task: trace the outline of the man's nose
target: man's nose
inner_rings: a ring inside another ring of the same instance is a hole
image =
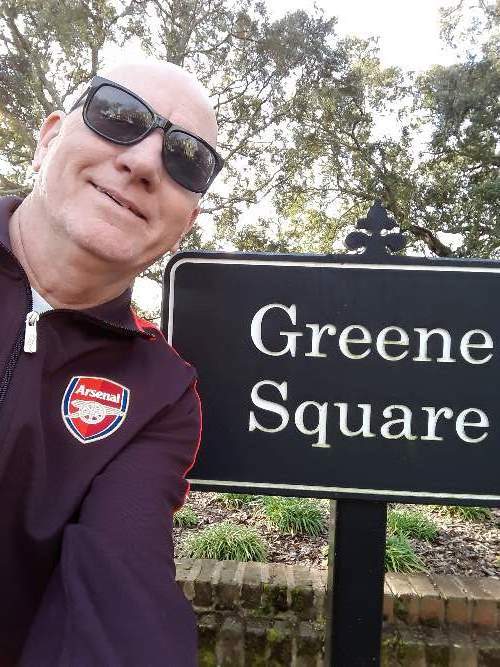
[[[115,163],[118,169],[127,171],[133,179],[143,182],[146,186],[151,187],[158,185],[162,177],[164,168],[162,158],[163,131],[156,130],[135,145],[125,146],[119,152],[116,158]]]

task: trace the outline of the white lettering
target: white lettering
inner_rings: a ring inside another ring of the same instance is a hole
[[[420,328],[418,327],[413,330],[420,334],[419,352],[418,356],[413,358],[414,361],[433,361],[427,354],[428,350],[428,340],[430,336],[436,334],[441,335],[443,343],[442,351],[442,355],[435,360],[438,362],[455,362],[456,360],[451,358],[451,338],[450,334],[447,330],[440,328],[436,328],[429,330],[425,328]]]
[[[311,351],[305,354],[305,356],[316,357],[325,357],[328,355],[325,353],[320,353],[319,348],[321,340],[322,334],[326,332],[331,336],[335,335],[336,331],[335,325],[327,324],[321,327],[319,324],[306,324],[306,327],[310,328],[312,332],[311,339]]]
[[[493,349],[493,340],[489,333],[483,330],[476,329],[466,332],[463,337],[460,344],[460,351],[464,359],[471,364],[483,364],[488,362],[493,357],[492,352],[481,359],[475,359],[470,355],[469,348],[484,349]],[[481,335],[484,339],[484,343],[471,343],[470,340],[473,335]]]
[[[106,392],[100,391],[90,388],[89,388],[82,384],[78,388],[75,392],[75,395],[80,395],[109,401],[117,404],[121,403],[121,394],[110,394]]]
[[[281,356],[290,353],[292,357],[295,357],[296,351],[296,341],[297,337],[302,336],[302,332],[285,332],[281,331],[279,335],[287,337],[287,344],[281,351],[272,351],[265,347],[262,340],[262,323],[264,315],[270,310],[275,308],[285,311],[294,325],[296,324],[296,306],[292,305],[288,307],[281,304],[274,304],[274,303],[263,307],[257,311],[252,320],[251,325],[251,337],[253,342],[257,349],[265,354],[272,356]]]
[[[482,441],[487,437],[488,433],[484,433],[480,436],[475,438],[468,436],[465,432],[465,427],[472,428],[489,428],[489,421],[487,416],[481,409],[470,408],[462,411],[458,416],[456,422],[456,430],[458,435],[464,442],[471,443],[478,443]],[[479,422],[467,422],[466,419],[469,413],[476,413],[479,417]]]
[[[406,331],[399,327],[395,326],[388,326],[380,331],[376,340],[376,349],[382,358],[388,361],[398,361],[404,358],[408,354],[408,350],[405,351],[398,355],[389,355],[386,350],[387,345],[409,346],[409,337]],[[399,340],[387,340],[387,334],[393,330],[399,334]]]
[[[402,405],[392,405],[387,407],[383,411],[383,417],[386,418],[392,417],[394,410],[401,410],[403,414],[403,418],[393,419],[385,423],[381,428],[381,433],[382,437],[390,439],[395,439],[403,437],[409,440],[414,440],[418,437],[411,434],[411,428],[412,413],[408,406]],[[401,422],[403,427],[399,433],[391,434],[390,427]]]
[[[349,349],[349,344],[371,344],[372,340],[370,332],[363,325],[350,325],[343,330],[339,337],[339,347],[342,353],[347,357],[353,359],[362,359],[370,354],[370,348],[361,353],[356,354]],[[349,334],[356,329],[362,332],[362,338],[349,338]]]
[[[370,428],[371,418],[371,404],[359,404],[356,406],[362,409],[362,425],[360,429],[356,431],[351,431],[348,427],[347,423],[348,405],[347,403],[334,403],[335,406],[339,408],[339,427],[342,434],[349,437],[354,437],[360,435],[366,438],[371,437],[375,437],[375,434],[371,432]]]
[[[448,407],[443,407],[436,411],[436,408],[432,407],[422,407],[422,410],[427,411],[428,415],[428,420],[427,435],[422,436],[421,440],[426,440],[443,441],[443,437],[436,436],[436,428],[438,420],[442,413],[444,418],[449,419],[453,418],[453,410]]]
[[[268,428],[259,424],[253,411],[250,411],[249,424],[249,432],[257,429],[269,433],[276,433],[286,428],[289,420],[289,415],[287,409],[283,406],[273,402],[261,398],[258,393],[260,388],[265,385],[272,386],[278,390],[283,400],[287,400],[287,381],[279,384],[270,380],[264,380],[259,382],[252,388],[251,395],[251,399],[254,405],[259,408],[278,415],[282,418],[279,426],[275,428]]]
[[[318,441],[312,444],[313,447],[318,447],[329,448],[330,446],[326,441],[327,412],[328,408],[328,404],[326,403],[321,404],[314,401],[305,401],[298,406],[295,415],[295,425],[300,432],[306,435],[318,435]],[[304,423],[304,411],[309,408],[316,408],[318,416],[317,424],[314,428],[310,429],[307,428]]]

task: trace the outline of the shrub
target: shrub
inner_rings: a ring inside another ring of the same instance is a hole
[[[409,509],[399,510],[391,509],[388,513],[388,518],[387,527],[389,535],[398,535],[410,538],[415,538],[428,541],[434,540],[438,533],[438,528],[434,522],[418,511]]]
[[[256,496],[249,494],[225,493],[218,493],[216,496],[216,500],[223,503],[226,507],[231,508],[240,508],[243,506],[248,504],[256,499]]]
[[[174,526],[181,527],[195,527],[198,523],[198,517],[195,511],[191,507],[185,506],[175,512],[173,516],[173,520]]]
[[[208,558],[220,560],[261,561],[266,561],[266,545],[255,529],[241,525],[233,524],[229,522],[221,522],[221,523],[210,526],[185,539],[181,547],[183,555],[193,558]]]
[[[452,505],[448,506],[436,506],[436,508],[441,514],[467,521],[474,521],[479,522],[491,518],[491,510],[486,507],[464,506],[455,506]]]
[[[426,570],[425,566],[421,558],[416,554],[407,537],[400,535],[389,535],[387,539],[385,553],[385,570],[388,571],[407,573],[422,572]]]
[[[326,515],[324,509],[316,502],[308,498],[269,496],[263,499],[263,503],[264,515],[268,525],[276,528],[283,533],[295,534],[300,533],[315,536],[322,534],[326,528]]]

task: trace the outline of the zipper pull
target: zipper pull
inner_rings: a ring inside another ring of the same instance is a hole
[[[37,334],[36,325],[40,317],[39,313],[35,311],[32,311],[27,314],[25,324],[25,329],[24,352],[29,353],[35,353],[37,348]]]

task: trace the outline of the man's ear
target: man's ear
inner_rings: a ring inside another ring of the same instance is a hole
[[[195,221],[200,211],[200,206],[197,206],[192,212],[188,222],[183,230],[182,234],[178,240],[171,249],[171,252],[176,252],[179,250],[180,244],[184,238],[189,232],[192,228]]]
[[[57,110],[51,113],[45,120],[41,128],[38,141],[32,163],[32,167],[35,172],[39,171],[42,163],[49,149],[49,144],[59,133],[65,116],[65,112]]]

